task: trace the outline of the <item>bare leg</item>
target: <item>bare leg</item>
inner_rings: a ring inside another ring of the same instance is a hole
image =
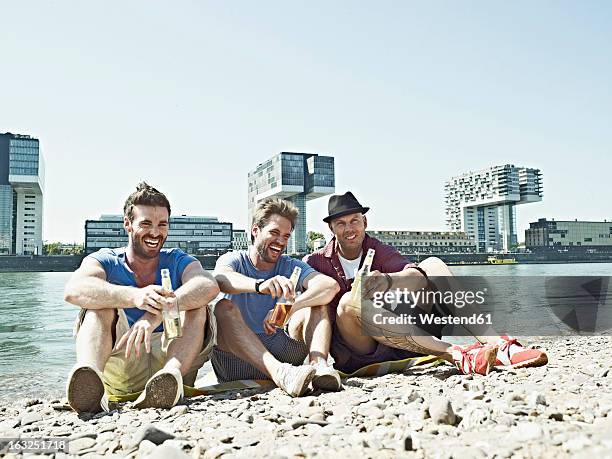
[[[113,345],[112,340],[112,329],[117,316],[117,311],[113,309],[87,310],[76,338],[76,346],[77,364],[89,366],[93,367],[103,373],[107,361],[111,354]]]
[[[448,285],[439,287],[444,287],[444,289],[453,289],[453,287],[460,289],[460,286],[456,285],[452,278],[454,275],[446,264],[440,259],[436,257],[429,257],[417,265],[424,270],[429,277],[442,277],[447,278]],[[495,330],[491,327],[487,328],[485,336],[478,336],[474,331],[470,330],[470,326],[466,324],[465,329],[473,336],[482,343],[494,344],[498,342],[499,336]],[[470,312],[476,312],[473,304],[470,308]]]
[[[183,376],[187,374],[196,358],[201,351],[206,328],[207,312],[207,308],[200,308],[183,312],[184,317],[182,317],[183,327],[183,335],[181,339],[172,340],[168,346],[168,359],[164,367],[165,369],[174,368],[179,370]]]
[[[327,306],[304,308],[296,312],[290,319],[288,330],[290,336],[294,339],[303,341],[307,346],[309,350],[309,358],[310,364],[316,364],[320,361],[327,363],[331,340],[331,324]]]
[[[350,298],[351,292],[347,292],[342,297],[338,307],[337,325],[343,339],[352,349],[361,354],[368,354],[374,351],[379,343],[392,347],[425,354],[432,354],[440,357],[450,362],[453,362],[451,354],[452,345],[432,336],[406,335],[406,331],[405,326],[401,326],[401,331],[388,337],[384,336],[363,336],[360,308],[355,307],[350,304]]]
[[[272,379],[279,367],[280,363],[265,347],[251,329],[246,325],[238,307],[229,300],[224,299],[218,302],[215,307],[215,316],[217,321],[218,331],[217,345],[219,349],[233,354],[254,366]]]

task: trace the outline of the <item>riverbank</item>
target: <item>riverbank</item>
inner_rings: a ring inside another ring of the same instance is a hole
[[[526,343],[545,349],[550,357],[549,365],[539,368],[495,372],[486,377],[459,375],[452,367],[445,365],[400,375],[348,379],[342,392],[315,394],[296,399],[289,398],[279,390],[250,389],[194,398],[170,410],[131,410],[127,404],[89,419],[79,419],[75,413],[66,410],[65,400],[21,400],[0,406],[0,437],[57,437],[70,439],[71,452],[77,455],[97,455],[123,457],[196,457],[213,458],[224,454],[237,457],[282,457],[346,455],[357,457],[541,457],[558,459],[565,457],[612,457],[612,355],[612,336],[525,339]]]

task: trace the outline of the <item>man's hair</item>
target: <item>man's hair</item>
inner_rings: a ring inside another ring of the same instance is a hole
[[[171,211],[170,203],[164,194],[159,191],[145,182],[141,182],[136,186],[136,191],[129,195],[124,204],[124,216],[127,217],[130,222],[133,220],[133,208],[137,205],[141,205],[161,207],[165,207],[168,211],[168,215],[170,215]]]
[[[278,198],[268,198],[259,203],[255,209],[253,214],[251,228],[256,225],[260,228],[266,227],[272,215],[278,215],[287,219],[291,222],[292,231],[294,229],[296,221],[299,215],[299,212],[296,206],[291,202]],[[251,232],[251,243],[253,243],[255,238]]]

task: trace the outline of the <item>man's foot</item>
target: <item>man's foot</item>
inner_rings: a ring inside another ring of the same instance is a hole
[[[139,409],[146,408],[172,408],[183,396],[183,385],[181,373],[178,369],[174,368],[166,369],[164,368],[153,375],[147,382],[143,391],[134,403],[134,407]]]
[[[500,337],[499,348],[495,364],[495,369],[505,369],[544,366],[548,361],[546,353],[541,350],[526,348],[514,338],[504,335]]]
[[[312,384],[315,389],[319,389],[327,391],[339,391],[342,387],[341,379],[337,370],[333,368],[333,366],[329,365],[325,362],[320,362],[314,366],[316,372],[312,382]]]
[[[452,346],[452,357],[457,368],[464,374],[477,374],[486,375],[490,372],[496,361],[498,346],[484,345],[476,343],[467,347],[457,346]]]
[[[288,363],[281,363],[277,373],[275,382],[279,388],[280,388],[292,397],[298,397],[304,394],[315,375],[316,371],[312,366],[308,365],[294,366]]]
[[[69,374],[66,391],[68,402],[71,408],[78,413],[97,413],[103,411],[108,411],[108,399],[105,391],[101,373],[96,369],[91,366],[85,365],[75,365]]]

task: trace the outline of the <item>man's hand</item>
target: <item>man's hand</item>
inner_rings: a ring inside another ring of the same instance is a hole
[[[151,347],[151,336],[153,332],[161,323],[163,319],[160,313],[157,314],[145,313],[139,320],[135,322],[131,328],[122,336],[116,344],[114,350],[118,350],[125,346],[125,357],[129,358],[133,346],[138,359],[140,356],[140,346],[144,341],[146,353],[150,353]]]
[[[270,323],[270,322],[274,309],[271,309],[267,314],[265,318],[264,317],[263,325],[264,331],[266,335],[270,335],[276,333],[277,330],[275,326]]]
[[[167,291],[158,285],[149,285],[142,288],[135,288],[134,291],[133,306],[154,315],[159,315],[161,318],[161,312],[166,302],[165,297],[173,293]]]
[[[362,285],[362,294],[363,298],[373,299],[375,292],[383,292],[389,290],[392,286],[392,282],[393,281],[389,282],[390,276],[379,271],[377,270],[371,272],[366,276]]]
[[[268,294],[276,298],[284,297],[284,298],[292,300],[295,298],[295,289],[293,285],[289,280],[289,279],[283,276],[278,275],[274,277],[265,281],[261,284],[259,289],[261,293]]]

